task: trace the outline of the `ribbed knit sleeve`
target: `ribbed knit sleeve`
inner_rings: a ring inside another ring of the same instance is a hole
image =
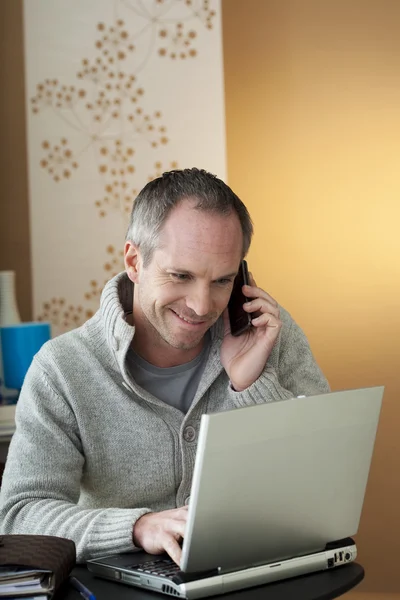
[[[279,360],[274,361],[277,367],[268,362],[259,378],[248,388],[240,392],[235,392],[231,387],[228,392],[236,406],[241,407],[278,400],[293,398],[301,395],[310,396],[329,392],[331,388],[315,360],[307,339],[304,333],[287,312],[282,309],[285,331],[284,340],[279,349]]]
[[[28,372],[16,410],[17,430],[11,441],[1,492],[0,511],[2,533],[55,535],[71,539],[76,543],[78,563],[95,556],[129,551],[134,548],[132,541],[132,528],[136,520],[151,509],[145,508],[101,508],[87,509],[79,506],[80,486],[85,461],[81,442],[74,412],[61,396],[52,388],[38,361],[34,360]]]

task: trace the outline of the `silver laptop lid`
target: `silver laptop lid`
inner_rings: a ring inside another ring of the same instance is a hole
[[[187,526],[180,569],[194,572],[219,567],[229,569],[278,560],[323,549],[326,543],[354,535],[358,528],[372,455],[384,388],[378,387],[331,393],[312,397],[286,400],[230,411],[202,416],[192,486]]]

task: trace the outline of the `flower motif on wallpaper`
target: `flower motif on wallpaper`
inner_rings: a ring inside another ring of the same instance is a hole
[[[105,217],[108,211],[115,209],[127,216],[130,214],[134,200],[138,193],[138,187],[132,188],[128,182],[127,173],[132,174],[135,172],[135,168],[131,161],[135,151],[130,147],[124,148],[123,144],[121,140],[116,140],[114,152],[109,152],[108,146],[104,146],[100,149],[104,161],[99,168],[100,172],[109,177],[109,182],[105,184],[103,198],[95,202],[100,217]],[[164,167],[161,161],[154,162],[154,170],[152,174],[148,176],[148,182],[161,176],[164,171],[178,168],[178,161],[172,161]]]
[[[144,113],[143,108],[139,107],[135,109],[135,111],[129,114],[127,118],[131,125],[131,131],[133,135],[141,136],[154,148],[158,147],[161,144],[167,144],[169,140],[166,134],[166,127],[162,125],[157,125],[157,121],[161,118],[161,111],[155,111],[152,115]]]
[[[37,92],[35,96],[31,98],[32,111],[35,115],[42,109],[50,107],[54,109],[68,109],[73,110],[76,104],[86,96],[86,91],[83,89],[79,89],[73,86],[60,85],[57,79],[46,79],[44,82],[37,84]]]
[[[86,309],[81,305],[78,306],[68,305],[65,298],[52,298],[52,299],[43,303],[43,309],[40,315],[36,316],[38,321],[43,321],[50,322],[59,329],[64,330],[80,326],[83,323],[94,314],[92,310]]]
[[[92,102],[86,102],[85,108],[91,112],[94,121],[109,124],[109,119],[119,119],[122,117],[121,110],[125,102],[132,104],[136,104],[144,94],[144,89],[140,87],[135,87],[136,77],[132,74],[128,74],[121,70],[111,69],[106,64],[102,64],[102,59],[97,57],[95,66],[91,67],[88,59],[83,59],[82,63],[84,67],[83,71],[79,72],[77,76],[90,80],[96,87],[95,96]],[[97,135],[101,134],[101,130],[96,132]]]
[[[188,26],[186,21],[196,21],[211,30],[215,11],[210,9],[210,0],[169,0],[165,2],[154,0],[144,3],[140,0],[116,0],[115,7],[121,4],[147,23],[138,32],[132,33],[123,19],[117,17],[113,24],[97,23],[97,34],[94,44],[94,56],[82,58],[82,68],[76,74],[82,85],[62,85],[57,78],[49,78],[37,85],[36,95],[31,100],[32,112],[37,115],[46,109],[51,109],[66,123],[86,137],[81,148],[64,150],[52,148],[48,155],[42,159],[41,165],[57,181],[70,177],[79,164],[77,159],[69,161],[69,155],[77,157],[91,146],[100,147],[105,140],[116,136],[111,131],[116,121],[123,132],[123,138],[137,145],[143,141],[154,149],[168,143],[167,128],[160,120],[161,110],[149,110],[148,102],[144,102],[145,89],[138,82],[138,73],[145,68],[154,48],[154,42],[157,38],[163,42],[155,55],[176,58],[196,57],[197,51],[193,46],[198,34],[192,24]],[[140,56],[132,62],[132,57],[136,55],[135,40],[147,35],[149,42],[144,61],[139,63]],[[180,11],[179,19],[174,11],[177,7]],[[61,173],[62,163],[68,163]],[[56,174],[53,163],[58,165]],[[44,140],[43,145],[50,143]]]
[[[112,212],[119,212],[124,235],[133,202],[146,177],[143,165],[147,159],[151,166],[149,180],[161,175],[164,170],[177,168],[177,161],[172,161],[166,166],[150,154],[168,145],[171,135],[167,130],[159,107],[153,107],[140,82],[140,75],[151,57],[162,62],[166,58],[182,60],[195,58],[199,53],[196,44],[200,27],[212,30],[215,13],[208,0],[114,0],[116,19],[111,23],[97,22],[93,54],[82,58],[75,85],[67,85],[55,78],[48,78],[37,84],[35,96],[31,98],[32,113],[37,116],[49,109],[63,122],[63,134],[66,125],[79,134],[72,137],[76,148],[63,136],[59,142],[43,140],[40,167],[57,183],[65,182],[79,172],[80,155],[91,150],[95,157],[101,192],[93,201],[98,217],[104,219]],[[104,281],[92,280],[82,298],[82,305],[72,307],[65,298],[55,297],[43,303],[42,313],[39,318],[51,321],[58,333],[79,325],[92,315],[104,284],[123,267],[122,250],[117,252],[113,246],[107,245],[107,259],[103,265]],[[118,16],[122,8],[131,12],[133,18],[124,20]],[[134,159],[140,156],[141,172],[139,177]]]
[[[184,0],[187,7],[191,9],[193,16],[197,17],[203,24],[206,28],[210,29],[214,28],[213,27],[212,21],[216,14],[215,10],[211,9],[210,6],[211,3],[210,0],[203,0],[199,2],[196,0]]]
[[[180,21],[176,26],[175,32],[171,33],[167,28],[164,28],[159,31],[159,35],[163,40],[165,45],[159,48],[158,52],[160,56],[168,56],[173,59],[179,58],[184,59],[188,57],[194,58],[197,54],[197,50],[191,47],[193,41],[196,37],[196,33],[193,29],[185,33],[183,24]]]
[[[99,91],[95,104],[96,108],[101,107],[104,113],[109,109],[113,109],[111,113],[114,119],[121,117],[120,111],[123,104],[124,100],[128,100],[132,104],[137,104],[144,92],[143,88],[131,89],[135,79],[133,75],[127,75],[120,71],[113,80],[108,81],[105,85],[105,89]],[[99,120],[98,116],[94,117]]]
[[[106,261],[103,265],[103,269],[106,276],[105,279],[100,282],[96,280],[91,280],[90,285],[90,289],[84,294],[85,300],[99,300],[103,288],[107,281],[116,275],[124,269],[123,250],[116,250],[113,245],[108,245],[106,249],[107,256]]]
[[[178,162],[176,161],[171,161],[169,165],[164,167],[163,166],[162,162],[158,161],[154,164],[154,171],[148,178],[149,182],[161,176],[164,171],[176,169],[178,168]]]
[[[117,122],[122,130],[124,139],[130,140],[137,145],[143,142],[154,148],[168,143],[167,130],[166,126],[160,122],[161,110],[148,111],[144,108],[143,101],[145,90],[138,84],[136,75],[127,71],[122,64],[127,58],[127,53],[134,50],[134,46],[122,20],[118,19],[114,28],[100,23],[97,28],[105,32],[101,39],[96,41],[95,52],[102,54],[91,61],[87,58],[82,59],[82,70],[76,74],[85,84],[91,86],[91,90],[70,86],[60,85],[57,79],[49,79],[37,85],[37,95],[31,99],[33,114],[37,114],[46,109],[52,109],[69,125],[83,134],[87,139],[82,148],[76,152],[77,156],[93,145],[97,150],[104,140],[115,137],[112,131],[113,123]],[[58,149],[51,148],[49,155],[42,160],[41,164],[56,181],[60,181],[62,177],[69,178],[73,172],[69,169],[55,173],[54,161],[60,167],[62,162],[67,162],[69,167],[76,169],[79,163],[75,160],[68,162],[68,156],[73,154],[71,148],[62,152]],[[43,141],[44,149],[49,149],[49,142]]]
[[[112,65],[115,61],[121,61],[125,59],[128,53],[132,52],[136,49],[133,43],[133,37],[129,35],[128,31],[126,30],[124,21],[122,19],[118,19],[115,24],[115,25],[107,27],[104,23],[98,23],[97,28],[100,33],[100,38],[96,40],[95,44],[96,48],[100,50],[104,58]]]
[[[129,214],[132,207],[133,201],[137,194],[137,190],[130,187],[130,176],[136,171],[132,161],[135,152],[133,147],[124,145],[121,139],[116,139],[113,143],[108,145],[104,144],[100,149],[99,170],[100,174],[105,176],[107,180],[104,189],[105,194],[102,199],[95,202],[96,207],[99,209],[99,216],[103,217],[107,215],[107,210],[114,209],[118,210],[124,214]]]
[[[143,2],[143,0],[122,0],[122,4],[126,7],[131,9],[134,13],[144,19],[148,19],[154,23],[170,22],[174,20],[184,20],[194,19],[199,20],[207,29],[213,29],[213,19],[216,15],[216,11],[211,8],[212,0],[156,0]],[[174,19],[173,15],[175,7],[179,7],[181,11],[180,19]]]
[[[93,102],[86,102],[86,109],[92,113],[94,121],[108,124],[106,120],[113,119],[120,119],[122,115],[121,110],[123,106],[124,100],[128,98],[131,103],[137,103],[140,97],[145,93],[141,87],[134,90],[130,89],[134,80],[134,76],[127,76],[124,72],[119,72],[116,76],[115,80],[109,81],[102,87],[98,86],[96,97]]]
[[[77,327],[81,325],[88,319],[92,317],[94,313],[92,309],[85,307],[81,304],[76,306],[69,304],[65,298],[54,298],[43,303],[41,314],[36,318],[40,321],[47,321],[52,323],[59,331],[63,331]],[[122,250],[117,251],[112,245],[108,245],[106,249],[107,257],[103,265],[103,269],[105,276],[101,282],[94,280],[90,281],[88,291],[84,293],[84,302],[98,303],[102,290],[107,281],[124,269],[123,252]]]
[[[62,138],[59,144],[53,146],[46,140],[42,143],[42,147],[46,152],[46,156],[40,161],[40,166],[48,172],[48,174],[52,176],[55,182],[70,178],[73,170],[78,168],[78,164],[74,158],[72,150],[68,146],[68,139]]]

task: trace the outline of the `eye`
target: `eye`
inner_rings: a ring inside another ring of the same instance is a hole
[[[190,279],[190,277],[188,274],[180,273],[170,273],[171,278],[172,278],[178,281],[186,281]]]
[[[226,286],[230,285],[232,283],[232,279],[226,278],[223,278],[216,280],[216,282],[217,285]]]

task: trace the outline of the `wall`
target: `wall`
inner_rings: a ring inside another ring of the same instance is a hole
[[[306,330],[317,358],[334,389],[385,384],[384,404],[358,538],[360,560],[366,569],[365,590],[400,591],[397,575],[399,550],[400,442],[397,434],[399,418],[400,313],[399,306],[400,282],[400,181],[399,174],[400,136],[400,4],[395,0],[300,0],[223,0],[223,21],[228,169],[228,182],[250,207],[257,233],[248,259],[257,281],[283,304]]]
[[[24,14],[27,118],[34,315],[50,322],[54,336],[80,325],[97,310],[100,294],[106,281],[123,269],[123,245],[133,201],[140,189],[151,179],[172,168],[182,168],[200,165],[226,177],[221,13],[219,0],[192,0],[188,3],[177,0],[167,2],[132,0],[24,0]]]
[[[0,102],[0,125],[1,129],[0,162],[0,270],[16,270],[17,295],[19,311],[23,321],[32,319],[31,266],[26,149],[24,79],[22,0],[1,0],[0,5],[0,82],[1,87]]]

